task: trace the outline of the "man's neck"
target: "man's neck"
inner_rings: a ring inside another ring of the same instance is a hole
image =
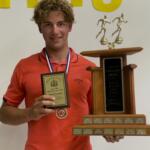
[[[68,52],[68,48],[69,49],[67,46],[66,48],[57,50],[54,50],[46,48],[46,49],[51,60],[51,61],[55,61],[59,63],[65,60],[67,56]]]

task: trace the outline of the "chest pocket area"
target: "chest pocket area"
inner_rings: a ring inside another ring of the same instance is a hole
[[[86,78],[78,76],[75,76],[71,78],[68,84],[69,85],[69,89],[71,96],[79,98],[83,99],[81,98],[87,98],[87,95],[89,90],[91,86],[91,81]]]

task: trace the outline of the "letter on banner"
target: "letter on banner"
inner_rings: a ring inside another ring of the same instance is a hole
[[[93,5],[96,10],[104,12],[112,12],[118,8],[121,4],[123,0],[111,0],[111,2],[110,3],[106,3],[105,0],[92,0]]]
[[[10,7],[11,3],[10,5],[11,1],[12,0],[0,0],[0,8],[10,8]]]
[[[71,2],[72,6],[77,7],[82,7],[83,5],[83,0],[71,0]]]
[[[27,0],[27,7],[30,8],[34,8],[38,2],[38,0]]]

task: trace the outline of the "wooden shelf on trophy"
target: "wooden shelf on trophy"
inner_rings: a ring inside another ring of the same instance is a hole
[[[78,125],[73,128],[73,134],[78,136],[93,135],[114,135],[112,136],[116,135],[131,136],[149,136],[150,134],[150,125],[117,125],[111,124],[113,125],[109,124],[111,125]]]
[[[131,55],[141,51],[143,48],[141,47],[133,47],[129,48],[125,48],[111,49],[98,50],[94,50],[84,51],[80,53],[85,56],[96,57],[108,57],[126,55]]]
[[[110,114],[112,115],[107,114],[109,115],[90,115],[84,116],[83,120],[83,124],[86,125],[105,125],[103,124],[107,125],[110,124],[121,125],[119,124],[128,125],[132,125],[130,124],[139,125],[144,125],[146,124],[146,120],[145,115],[141,114],[119,114],[115,115],[117,114],[114,115]]]

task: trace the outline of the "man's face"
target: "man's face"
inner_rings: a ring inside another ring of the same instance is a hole
[[[48,16],[42,24],[41,22],[40,31],[43,35],[46,45],[46,47],[50,50],[62,50],[68,47],[68,35],[71,30],[72,26],[71,24],[65,21],[63,12],[59,11],[51,11]]]

